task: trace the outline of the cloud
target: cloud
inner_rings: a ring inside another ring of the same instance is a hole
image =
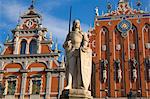
[[[20,15],[18,15],[22,12],[20,11],[24,11],[26,8],[27,7],[14,1],[9,2],[5,2],[3,1],[1,5],[0,3],[1,8],[1,12],[0,15],[3,16],[1,15],[5,16],[5,19],[6,17],[9,21],[13,22],[17,22],[18,19]]]
[[[53,33],[53,37],[54,35],[56,39],[57,38],[59,43],[63,43],[61,42],[64,41],[67,34],[68,34],[69,24],[68,26],[69,22],[68,21],[60,19],[50,15],[43,15],[43,26],[46,26],[48,29],[50,34],[51,31]],[[84,24],[81,24],[82,28],[82,30],[87,32],[88,28],[89,28],[88,25]]]
[[[47,0],[43,2],[43,0],[39,0],[38,2],[37,0],[38,4],[41,4],[41,9],[39,8],[43,13],[41,14],[43,18],[43,27],[47,27],[50,34],[50,32],[52,32],[54,37],[58,39],[58,43],[62,43],[65,39],[66,36],[68,32],[68,20],[60,19],[61,18],[56,18],[56,17],[52,15],[47,13],[47,10],[45,11],[44,9],[50,9],[52,11],[53,8],[54,10],[56,6],[59,7],[61,5],[65,5],[65,4],[70,2],[72,0],[61,0],[63,1],[57,0],[52,0],[52,2],[51,2],[48,0]],[[0,4],[1,8],[2,8],[1,11],[0,16],[3,15],[7,20],[8,21],[13,23],[16,24],[18,19],[20,15],[19,16],[20,12],[22,14],[27,10],[28,6],[27,6],[21,2],[16,2],[19,0],[14,0],[10,2],[8,2],[8,0],[5,1],[7,2],[1,2],[6,4]],[[86,31],[87,31],[88,27],[86,24],[81,24],[83,30]],[[0,27],[5,28],[10,28],[6,25],[7,23],[3,24],[1,24]],[[41,12],[39,11],[38,10],[37,8],[37,11],[38,12]],[[45,2],[48,1],[50,2]]]
[[[8,25],[5,23],[1,23],[0,26],[0,28],[4,28]]]

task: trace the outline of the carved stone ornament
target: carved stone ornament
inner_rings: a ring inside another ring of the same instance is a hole
[[[146,49],[150,49],[150,43],[145,43],[145,47]]]
[[[116,50],[119,51],[121,50],[121,45],[119,44],[116,45]]]
[[[97,21],[96,26],[100,26],[99,21],[98,23]]]
[[[106,45],[102,45],[102,51],[106,51]]]
[[[130,48],[131,50],[135,50],[135,44],[130,44]]]
[[[96,54],[93,50],[92,55],[92,57],[96,57]]]

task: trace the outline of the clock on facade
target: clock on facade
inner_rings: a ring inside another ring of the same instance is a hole
[[[29,28],[31,28],[33,26],[34,22],[31,20],[29,20],[26,22],[26,26]]]
[[[119,21],[119,25],[118,23],[117,28],[121,33],[122,37],[126,37],[127,36],[127,32],[131,29],[132,25],[130,21],[128,20],[123,19],[120,23]]]

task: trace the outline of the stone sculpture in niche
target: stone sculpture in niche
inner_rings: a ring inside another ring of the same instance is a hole
[[[132,58],[131,60],[131,64],[132,74],[132,78],[134,82],[136,81],[137,77],[137,70],[136,69],[137,63],[136,59]]]
[[[120,60],[118,58],[115,62],[116,69],[116,73],[118,81],[121,82],[122,76],[121,74],[122,70],[121,72]]]
[[[150,56],[146,58],[145,61],[146,66],[147,78],[148,82],[150,79]]]
[[[102,79],[104,83],[106,82],[107,78],[107,67],[108,61],[106,60],[101,60],[101,66],[102,70],[101,68],[102,72]]]

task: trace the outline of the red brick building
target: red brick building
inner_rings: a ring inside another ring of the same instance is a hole
[[[55,48],[56,49],[52,50],[53,39],[52,41],[52,35],[50,35],[50,39],[46,39],[45,34],[48,32],[47,29],[42,26],[42,17],[35,9],[33,5],[31,5],[28,9],[21,17],[21,22],[17,25],[15,29],[12,30],[13,38],[12,40],[7,40],[5,44],[5,47],[3,51],[0,56],[0,89],[4,89],[2,94],[2,91],[1,93],[1,97],[2,95],[4,99],[35,99],[33,98],[40,99],[52,99],[56,99],[56,97],[59,97],[64,86],[64,67],[63,62],[59,62],[58,59],[60,52],[57,48],[57,44],[55,44]]]
[[[114,11],[110,11],[111,6],[109,3],[108,8],[108,13],[102,14],[104,15],[99,15],[98,10],[97,8],[96,11],[96,15],[94,23],[94,27],[90,32],[90,41],[93,52],[93,67],[92,92],[93,96],[100,98],[109,97],[115,97],[113,98],[122,97],[132,96],[139,97],[150,97],[150,14],[139,9],[140,10],[132,9],[129,5],[129,4],[128,0],[119,0],[118,6],[116,10]],[[139,1],[138,6],[141,5]]]

